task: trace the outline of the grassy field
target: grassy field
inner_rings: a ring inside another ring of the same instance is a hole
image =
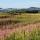
[[[40,40],[40,29],[36,29],[31,32],[28,32],[24,31],[12,33],[10,36],[5,38],[5,40]]]
[[[12,26],[14,24],[15,25],[15,22],[18,26],[19,25],[20,28],[20,24],[18,24],[16,23],[21,23],[21,25],[23,25],[24,24],[25,26],[25,23],[27,28],[28,27],[34,26],[32,27],[36,30],[32,30],[31,32],[23,30],[18,28],[18,31],[16,31],[12,33],[11,34],[11,35],[4,38],[4,40],[40,40],[40,25],[39,22],[40,24],[40,13],[36,14],[33,14],[23,13],[20,15],[12,15],[5,13],[7,14],[3,13],[0,13],[0,17],[1,17],[3,18],[1,18],[0,19],[1,22],[0,23],[2,22],[5,23],[9,21],[9,23],[10,23],[10,19],[11,21]],[[10,16],[5,18],[2,17],[2,16]],[[35,25],[37,25],[37,27],[39,27],[39,28],[36,28],[35,29]],[[31,24],[29,25],[27,26],[27,24]],[[37,22],[39,24],[36,24]],[[5,26],[8,27],[8,25]],[[1,25],[3,25],[2,23]],[[25,27],[24,25],[23,28],[24,27]],[[29,29],[30,29],[31,28],[29,28]],[[21,30],[21,31],[20,32],[20,30]],[[1,40],[1,39],[0,38],[0,40]],[[12,24],[12,23],[13,23],[13,24]],[[9,24],[9,25],[10,25],[10,24]],[[13,26],[13,27],[14,27],[14,26]],[[17,27],[17,26],[16,26],[16,27]],[[22,27],[22,26],[21,26],[21,27]],[[24,29],[25,29],[25,28],[24,28]]]
[[[23,23],[28,23],[26,24],[31,23],[33,23],[40,22],[40,14],[24,14],[26,13],[19,15],[14,15],[12,19],[15,21],[17,21]]]
[[[40,14],[39,13],[37,14],[32,14],[24,13],[23,15],[23,13],[20,15],[12,15],[5,13],[0,13],[0,17],[3,16],[8,16],[10,17],[6,19],[7,21],[7,19],[10,20],[14,21],[15,22],[28,23],[26,24],[30,23],[33,23],[40,22]],[[1,17],[0,19],[1,21]],[[2,20],[3,20],[3,19],[2,18]],[[4,21],[5,21],[6,20],[4,20]]]

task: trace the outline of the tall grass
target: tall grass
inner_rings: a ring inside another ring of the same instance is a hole
[[[13,33],[9,36],[4,39],[7,40],[40,40],[40,30],[38,29],[36,29],[31,32],[21,31],[20,33],[20,31]],[[27,25],[29,23],[33,23],[39,21],[40,23],[40,14],[34,14],[36,15],[32,14],[31,15],[29,14],[20,14],[22,15],[18,15],[12,16],[11,15],[10,20],[14,20],[11,22],[16,23],[20,23],[18,22],[25,23],[26,21]],[[5,16],[6,14],[5,15],[1,14],[0,13],[0,17],[3,16]],[[7,15],[8,17],[9,15],[10,14]],[[8,20],[9,20],[9,19],[8,18]]]
[[[6,40],[40,40],[40,30],[38,29],[33,30],[32,32],[28,32],[24,31],[12,33],[10,36],[5,39]]]
[[[0,18],[3,16],[3,17],[7,16],[5,17],[9,16],[10,17],[6,19],[7,20],[8,19],[8,20],[12,20],[18,23],[20,22],[23,23],[28,23],[26,24],[30,23],[34,23],[35,21],[35,23],[39,21],[40,23],[40,14],[30,14],[24,13],[23,15],[23,13],[20,15],[11,15],[7,13],[0,13]],[[4,20],[2,19],[1,18],[0,21],[4,21],[5,20],[4,18]]]
[[[35,23],[39,21],[40,23],[40,14],[22,14],[20,15],[16,15],[12,18],[16,21],[20,21],[22,23],[28,23],[26,24],[30,23],[34,23],[35,21]]]

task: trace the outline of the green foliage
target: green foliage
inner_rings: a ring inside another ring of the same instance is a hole
[[[17,14],[22,13],[38,13],[38,10],[33,10],[21,9],[15,9],[10,11],[9,12],[9,13],[14,14],[19,13]]]

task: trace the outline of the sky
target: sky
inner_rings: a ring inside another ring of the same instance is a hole
[[[24,8],[35,7],[40,7],[40,0],[0,0],[0,8]]]

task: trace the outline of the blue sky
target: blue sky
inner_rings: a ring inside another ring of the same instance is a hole
[[[40,7],[40,0],[0,0],[0,7],[3,8],[24,8],[35,7]]]

